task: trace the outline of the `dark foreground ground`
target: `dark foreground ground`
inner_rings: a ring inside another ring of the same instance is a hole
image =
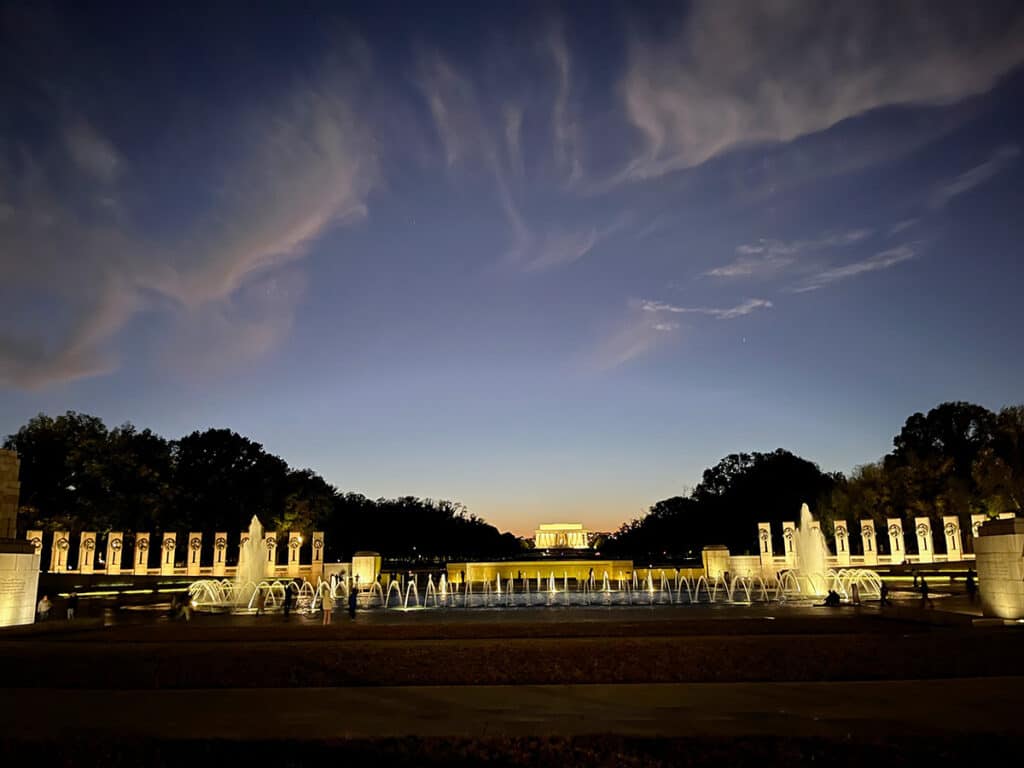
[[[902,610],[886,616],[873,609],[776,608],[540,610],[475,613],[366,614],[325,627],[299,617],[200,617],[190,625],[139,621],[106,628],[97,623],[0,633],[0,764],[134,765],[231,764],[250,759],[277,765],[359,764],[418,765],[790,765],[818,761],[907,765],[1012,754],[1024,730],[1024,633],[1009,627],[982,627]]]

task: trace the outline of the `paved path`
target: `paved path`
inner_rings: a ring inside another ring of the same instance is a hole
[[[876,736],[966,732],[1021,733],[1020,711],[1024,711],[1024,677],[940,680],[819,683],[753,683],[537,686],[438,686],[351,688],[145,691],[55,690],[0,690],[0,739],[52,737],[55,728],[65,737],[87,735],[89,739],[126,738],[330,739],[405,736],[569,736],[600,733],[640,736],[744,736],[765,734],[869,740]]]

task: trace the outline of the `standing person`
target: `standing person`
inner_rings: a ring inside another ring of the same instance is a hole
[[[928,607],[930,608],[934,608],[933,602],[929,595],[930,591],[925,577],[922,575],[920,579],[921,603],[922,608]]]
[[[47,621],[49,618],[52,605],[48,597],[45,593],[37,604],[37,612],[40,621]]]
[[[329,588],[323,592],[322,599],[322,624],[326,626],[330,624],[334,607],[334,598]]]
[[[880,587],[880,608],[891,604],[888,597],[889,591],[887,584],[883,580]]]
[[[974,576],[973,570],[969,569],[966,578],[965,585],[966,593],[971,604],[975,604],[977,593],[977,585]]]
[[[75,619],[76,611],[78,606],[79,598],[76,592],[72,591],[68,598],[66,610],[66,617],[69,622]]]
[[[258,588],[257,591],[255,603],[256,607],[256,615],[259,616],[263,614],[265,606],[266,594],[262,588]]]
[[[860,606],[860,602],[859,587],[857,583],[852,583],[850,589],[850,602],[855,606]]]
[[[348,611],[350,618],[354,620],[355,618],[357,607],[357,593],[355,589],[349,591],[348,600]]]
[[[282,607],[284,616],[286,620],[288,619],[291,611],[293,598],[293,582],[286,583]]]

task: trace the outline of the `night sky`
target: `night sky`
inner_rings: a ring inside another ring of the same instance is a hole
[[[383,3],[177,4],[0,2],[0,434],[11,433],[36,413],[77,410],[173,436],[226,425],[347,491],[457,499],[503,529],[525,534],[541,521],[570,519],[606,530],[698,482],[701,471],[729,452],[784,448],[843,472],[884,455],[908,414],[960,398],[995,408],[1024,400],[1024,270],[1020,265],[1024,225],[1024,7],[1018,2],[715,2],[675,3]]]

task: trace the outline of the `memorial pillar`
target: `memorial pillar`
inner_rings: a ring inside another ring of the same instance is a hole
[[[301,532],[293,531],[289,533],[288,544],[288,553],[287,574],[292,577],[298,576],[300,563],[300,550],[303,540]]]
[[[276,533],[272,532],[265,535],[264,542],[266,553],[266,565],[265,572],[268,577],[272,577],[275,575],[276,567],[277,537]]]
[[[837,565],[841,567],[849,566],[850,561],[849,540],[850,542],[848,526],[846,521],[837,520],[834,524]]]
[[[312,536],[312,559],[311,563],[312,569],[311,574],[314,576],[322,575],[324,563],[323,560],[325,539],[324,541],[324,533],[322,532],[314,532]]]
[[[187,575],[199,575],[201,568],[202,532],[190,532],[186,568]]]
[[[50,571],[54,573],[63,573],[67,572],[67,561],[69,546],[68,532],[64,531],[57,531],[53,533],[53,544],[51,554],[51,564]]]
[[[774,571],[773,550],[773,543],[771,537],[771,530],[769,522],[762,522],[758,524],[758,536],[760,561],[762,572],[770,571]]]
[[[41,552],[43,541],[43,532],[40,530],[31,530],[26,532],[26,540],[33,545],[35,554],[39,555]]]
[[[78,569],[81,574],[92,574],[94,571],[96,540],[96,532],[82,532],[80,538],[80,544]]]
[[[931,525],[929,517],[915,517],[915,533],[917,541],[918,551],[918,562],[925,563],[930,563],[934,561],[934,554]]]
[[[970,536],[972,553],[974,550],[974,543],[980,535],[980,528],[983,523],[987,521],[988,517],[984,514],[970,514]]]
[[[108,534],[106,552],[106,571],[108,575],[112,574],[116,575],[120,573],[122,566],[123,544],[123,532],[112,532]]]
[[[215,536],[213,559],[213,575],[216,577],[224,577],[226,574],[226,562],[227,532],[217,532]]]
[[[161,564],[160,569],[161,575],[173,575],[174,571],[174,563],[176,544],[176,533],[164,533],[162,540]]]
[[[876,534],[875,524],[873,519],[860,520],[862,544],[864,555],[864,565],[875,565],[878,561]]]
[[[958,516],[953,515],[951,516],[943,516],[943,529],[947,553],[947,561],[953,562],[963,560],[963,545]]]
[[[133,573],[136,575],[146,575],[148,571],[149,543],[150,534],[148,532],[142,533],[136,532]]]
[[[890,549],[890,562],[893,564],[901,564],[906,558],[903,537],[902,520],[898,518],[887,518],[887,525]]]
[[[793,566],[795,562],[795,522],[782,522],[783,534],[783,541],[785,562],[787,566]]]

